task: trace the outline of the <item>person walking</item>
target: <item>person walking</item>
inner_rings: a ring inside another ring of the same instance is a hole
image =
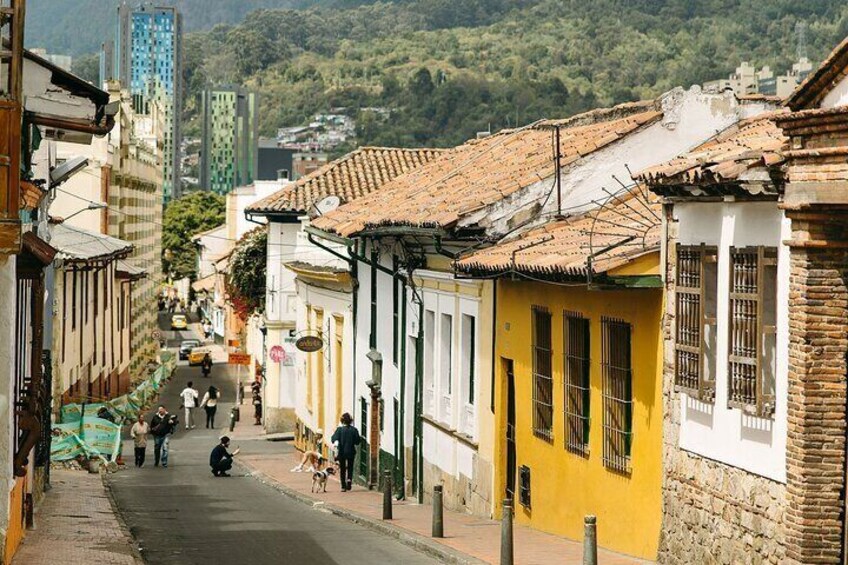
[[[214,429],[214,421],[220,394],[217,388],[213,386],[210,386],[208,391],[203,396],[200,406],[204,408],[206,415],[206,428]]]
[[[255,420],[254,425],[261,425],[262,421],[262,399],[261,392],[262,384],[260,375],[256,375],[255,380],[251,385],[252,395],[252,403],[255,411],[254,416]]]
[[[195,408],[197,405],[197,400],[199,396],[199,392],[193,388],[193,382],[189,381],[185,389],[180,393],[185,411],[185,429],[187,430],[195,428],[193,413]]]
[[[213,364],[212,358],[210,353],[206,353],[202,361],[201,368],[203,376],[209,378]]]
[[[146,454],[147,436],[150,432],[150,425],[145,421],[142,413],[139,413],[137,420],[131,428],[130,433],[134,443],[135,466],[139,468],[143,466]]]
[[[160,405],[156,413],[151,420],[150,425],[150,432],[154,437],[154,466],[158,467],[161,461],[163,467],[167,468],[168,460],[168,439],[173,430],[173,424],[175,416],[170,415],[164,406]]]
[[[360,435],[357,429],[352,425],[353,421],[349,413],[344,413],[341,418],[341,425],[336,429],[331,438],[331,442],[337,446],[338,456],[337,454],[340,470],[340,477],[342,485],[342,492],[352,490],[352,478],[353,474],[354,460],[356,453],[356,448],[360,442]]]
[[[217,477],[230,477],[227,471],[232,468],[233,461],[233,457],[237,455],[240,451],[237,447],[231,454],[228,450],[230,439],[227,435],[220,438],[220,442],[212,451],[210,455],[210,465],[213,475]]]

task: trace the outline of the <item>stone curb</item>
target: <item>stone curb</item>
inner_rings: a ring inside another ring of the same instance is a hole
[[[251,477],[289,497],[316,510],[327,512],[363,526],[373,531],[396,539],[403,544],[414,549],[437,559],[442,563],[457,565],[485,565],[489,563],[429,539],[429,538],[383,521],[363,516],[336,505],[324,503],[284,485],[278,481],[255,469],[246,463],[241,462],[237,464],[246,469]]]
[[[101,480],[113,513],[119,525],[119,527],[126,537],[127,543],[131,549],[131,552],[135,560],[138,565],[144,565],[145,562],[139,549],[138,544],[129,527],[120,511],[112,489],[112,485],[108,479],[106,473],[101,473]]]

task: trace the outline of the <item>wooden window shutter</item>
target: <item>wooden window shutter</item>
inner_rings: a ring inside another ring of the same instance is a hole
[[[685,246],[678,244],[675,293],[675,360],[674,365],[675,389],[705,402],[713,402],[715,397],[715,372],[717,313],[717,247],[703,245]]]
[[[773,247],[760,247],[731,248],[730,267],[728,380],[728,405],[758,417],[770,417],[774,415],[775,401],[776,328],[777,249]]]
[[[5,80],[0,86],[0,254],[16,254],[20,251],[22,243],[21,222],[19,214],[20,204],[21,136],[22,124],[22,87],[24,2],[17,0],[7,0],[0,3],[0,13],[4,16],[0,20],[0,35],[3,39],[0,56],[0,66]]]

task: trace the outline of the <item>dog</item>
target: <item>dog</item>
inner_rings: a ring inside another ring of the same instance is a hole
[[[327,481],[330,475],[334,475],[336,471],[334,467],[328,467],[327,469],[313,472],[312,488],[311,490],[313,493],[318,492],[326,492]]]

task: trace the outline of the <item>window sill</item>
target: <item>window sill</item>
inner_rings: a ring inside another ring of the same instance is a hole
[[[444,433],[452,436],[459,441],[476,450],[480,449],[478,443],[468,435],[451,428],[444,424],[435,420],[432,417],[425,415],[420,416],[424,421]]]

